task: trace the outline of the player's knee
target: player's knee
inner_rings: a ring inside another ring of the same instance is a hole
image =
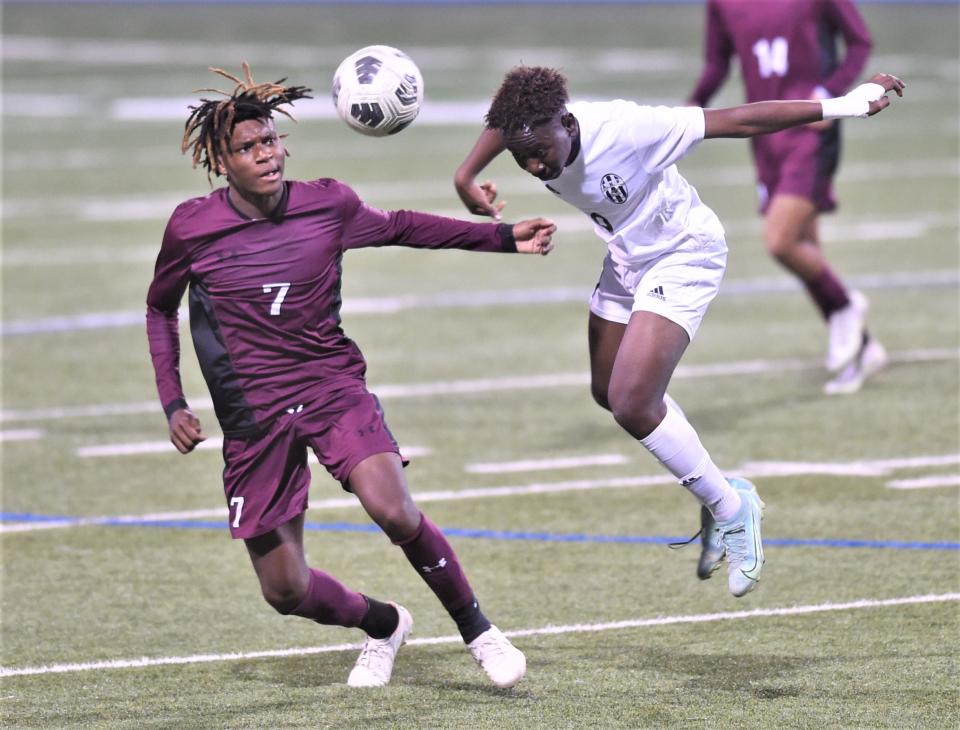
[[[663,417],[662,408],[662,398],[656,398],[644,392],[628,392],[611,390],[609,397],[609,406],[614,418],[619,425],[636,438],[643,438],[656,428]]]
[[[591,394],[594,400],[598,405],[606,410],[611,410],[608,395],[608,389],[606,385],[602,385],[595,383],[591,383]]]
[[[782,263],[785,263],[789,261],[797,244],[796,238],[782,229],[778,228],[768,227],[764,233],[764,241],[768,253]]]
[[[414,533],[420,525],[420,513],[411,500],[402,503],[385,505],[381,507],[373,518],[378,525],[391,540],[395,542],[403,541]]]
[[[280,614],[287,615],[294,611],[303,602],[306,592],[304,587],[289,582],[275,581],[268,584],[261,584],[262,594],[267,603]]]

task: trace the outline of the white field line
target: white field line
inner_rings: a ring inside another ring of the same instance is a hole
[[[879,460],[875,462],[858,462],[861,463],[874,464],[888,472],[898,470],[907,469],[937,467],[956,465],[960,462],[960,454],[952,454],[935,457],[927,456],[896,458]]]
[[[665,616],[600,623],[553,626],[515,630],[503,632],[509,637],[551,636],[580,633],[592,633],[688,624],[710,623],[731,620],[813,615],[823,613],[951,602],[960,601],[960,593],[945,593],[883,599],[868,599],[846,602],[755,609],[717,613]],[[0,677],[30,676],[116,669],[132,669],[155,666],[183,665],[335,653],[358,650],[363,646],[359,643],[344,644],[259,651],[158,657],[145,657],[74,663],[53,664],[33,667],[0,667]],[[410,639],[406,646],[427,646],[462,642],[462,637],[450,635]]]
[[[148,65],[206,67],[212,57],[245,58],[252,64],[278,64],[301,68],[318,68],[326,82],[342,59],[357,49],[351,45],[290,45],[281,47],[260,43],[206,43],[108,38],[98,39],[77,39],[66,37],[10,34],[3,36],[2,57],[6,62],[24,62],[71,63],[76,67],[87,65]],[[647,50],[630,47],[609,47],[601,50],[543,46],[534,49],[538,63],[560,66],[574,65],[607,72],[622,71],[660,75],[672,71],[680,72],[687,68],[687,52],[679,48]],[[474,68],[475,58],[458,46],[431,45],[427,46],[405,45],[404,50],[414,58],[421,69],[432,75]],[[492,46],[484,49],[490,57],[512,59],[507,65],[521,61],[517,47]],[[923,71],[928,75],[943,66],[943,74],[949,70],[938,56],[926,56],[927,64]],[[917,62],[912,55],[896,67],[907,75]],[[307,79],[303,83],[314,86],[318,81]]]
[[[384,315],[419,309],[484,308],[494,306],[512,306],[532,304],[584,303],[588,301],[590,290],[583,287],[551,287],[544,288],[456,291],[442,291],[438,293],[384,297],[355,297],[345,301],[342,311],[345,316]],[[0,335],[15,336],[46,334],[81,330],[144,326],[145,311],[122,311],[55,316],[38,319],[16,320],[0,324]],[[861,289],[956,287],[960,282],[960,272],[947,270],[931,270],[891,274],[864,274],[848,277],[849,284]],[[723,285],[723,295],[757,295],[794,292],[801,288],[795,279],[784,277],[758,277],[730,280]],[[181,309],[181,320],[186,321],[187,312]]]
[[[92,100],[70,93],[9,93],[3,95],[4,115],[8,117],[31,118],[91,118],[104,112]],[[116,122],[145,122],[182,121],[187,115],[189,105],[196,104],[196,96],[138,96],[104,100],[102,105],[109,120]],[[489,107],[489,99],[439,100],[427,97],[416,120],[418,127],[436,125],[468,125],[480,129],[483,118]],[[296,105],[296,117],[301,120],[337,120],[334,108],[325,95],[321,98],[300,100]],[[910,93],[910,102],[941,100],[941,94],[935,85],[919,86],[913,82]],[[646,105],[676,105],[676,97],[647,95],[637,100]],[[591,66],[589,56],[577,62],[578,67]],[[651,67],[635,66],[631,71],[641,68],[646,72],[652,72]],[[587,97],[579,97],[573,100],[592,100]],[[872,133],[873,127],[863,127]],[[301,57],[298,64],[305,62]]]
[[[430,397],[455,394],[478,394],[514,390],[531,390],[561,387],[580,387],[589,384],[589,372],[517,376],[472,380],[427,382],[423,383],[370,385],[370,390],[382,399]],[[69,418],[106,417],[120,415],[135,415],[158,412],[159,406],[155,400],[124,403],[101,404],[0,411],[0,422],[58,420]],[[800,359],[755,360],[697,365],[680,365],[675,372],[674,378],[695,378],[765,374],[822,369],[820,360]],[[931,348],[890,353],[891,362],[897,364],[953,360],[960,357],[960,350],[952,348]],[[212,402],[206,397],[189,398],[192,410],[212,411]]]
[[[2,217],[7,220],[50,217],[98,222],[150,220],[166,220],[179,203],[197,192],[168,192],[149,195],[75,196],[61,196],[54,200],[39,198],[4,198],[2,206]],[[842,179],[848,183],[947,177],[957,177],[960,172],[960,159],[948,158],[903,161],[894,166],[889,163],[858,163],[844,168]],[[362,198],[388,209],[391,201],[408,202],[410,195],[399,191],[416,190],[419,198],[450,199],[451,180],[413,179],[385,184],[350,181]],[[842,238],[880,239],[921,236],[924,230],[916,217],[905,221],[864,223],[859,237],[843,223],[835,224],[841,233],[830,235],[831,240]],[[753,172],[744,166],[692,169],[689,181],[699,189],[739,185],[752,189],[754,182]],[[570,218],[563,217],[559,232],[593,230],[593,224],[586,215],[571,213]],[[509,199],[543,196],[540,188],[531,182],[517,180],[519,187],[509,192]],[[464,208],[451,208],[430,211],[438,214],[465,217]],[[831,221],[824,229],[825,238],[834,227]]]
[[[58,151],[38,150],[32,145],[23,144],[32,151],[4,151],[3,166],[5,172],[87,170],[102,169],[112,165],[156,169],[162,167],[182,169],[183,158],[172,154],[168,145],[159,144],[138,146],[136,151],[92,144],[81,150]],[[403,145],[387,147],[375,144],[344,145],[338,134],[321,138],[315,135],[296,138],[297,154],[312,159],[320,159],[328,163],[339,160],[375,159],[382,163],[404,159],[416,154],[419,145],[428,146],[432,151],[462,154],[462,142],[453,137],[437,139],[435,134],[416,139],[408,138]],[[912,120],[911,129],[915,136],[957,136],[957,126],[949,119],[930,116],[922,120]],[[862,142],[889,137],[891,132],[882,125],[867,124],[859,126],[856,131],[856,139]],[[692,177],[711,174],[711,168],[684,164],[684,171]],[[728,166],[722,170],[741,170],[743,180],[752,179],[753,167],[746,164],[738,167]],[[366,193],[366,184],[351,180],[363,198]],[[518,171],[514,175],[526,184],[533,184]],[[32,127],[21,131],[27,133],[47,133]],[[383,194],[388,197],[396,194],[395,189]]]
[[[81,458],[111,457],[153,454],[167,454],[176,452],[176,449],[169,440],[157,441],[105,444],[81,447],[76,450],[76,455]],[[222,448],[223,439],[219,437],[211,437],[195,446],[195,450],[218,450]]]
[[[384,315],[419,309],[484,308],[494,306],[514,306],[528,304],[550,304],[587,302],[590,290],[583,287],[551,287],[544,288],[456,291],[386,297],[355,297],[345,302],[342,311],[345,316]],[[0,336],[16,336],[46,334],[81,330],[144,326],[145,311],[132,310],[57,316],[28,320],[17,320],[0,324]],[[956,287],[960,282],[960,272],[948,270],[932,270],[886,274],[863,274],[847,277],[850,284],[861,289]],[[795,279],[784,277],[758,277],[730,280],[723,285],[723,295],[758,295],[799,291],[800,286]],[[188,313],[181,309],[181,320],[186,321]]]
[[[465,473],[482,474],[495,474],[550,470],[572,469],[588,466],[602,466],[627,464],[629,460],[625,456],[618,454],[600,454],[575,457],[563,457],[540,459],[534,459],[506,462],[482,463],[474,463],[465,465],[464,469]]]
[[[0,431],[0,443],[4,442],[21,441],[35,440],[43,438],[46,433],[40,429],[13,429],[11,430]]]
[[[950,454],[847,463],[833,462],[748,462],[724,473],[751,478],[770,478],[828,474],[842,476],[883,477],[898,469],[915,469],[960,464],[960,454]],[[591,491],[602,489],[636,488],[677,484],[676,480],[668,474],[534,483],[523,485],[414,492],[413,497],[419,503],[563,493],[574,491]],[[0,523],[0,533],[16,533],[72,527],[174,520],[207,519],[224,519],[227,515],[226,507],[175,512],[104,516],[36,522],[14,522]],[[311,510],[351,508],[360,506],[353,495],[311,502]]]
[[[960,474],[946,474],[908,479],[891,480],[887,482],[886,486],[893,489],[909,490],[955,486],[960,486]]]
[[[290,45],[279,47],[275,44],[259,43],[204,42],[106,37],[98,39],[28,34],[3,34],[0,57],[9,64],[20,62],[70,64],[74,67],[147,65],[201,67],[208,65],[211,57],[245,58],[252,64],[277,64],[300,68],[317,68],[330,76],[342,58],[357,49],[352,45]],[[634,46],[595,48],[582,48],[567,46],[540,46],[523,52],[535,54],[537,63],[552,66],[586,68],[607,72],[625,71],[661,76],[666,72],[686,72],[689,67],[689,52],[682,48],[640,49]],[[956,62],[937,55],[912,54],[908,55],[878,54],[873,61],[877,67],[896,68],[902,75],[925,78],[933,75],[940,79],[955,82],[957,78]],[[410,45],[403,48],[423,69],[434,74],[473,69],[475,58],[458,46],[430,45]],[[492,46],[484,49],[489,57],[504,59],[505,68],[524,60],[515,46]],[[911,84],[911,99],[914,93],[919,81]],[[13,73],[12,64],[6,71]]]
[[[81,447],[76,450],[76,455],[81,458],[110,457],[156,454],[172,454],[177,450],[169,440],[159,440],[157,441],[105,444]],[[196,446],[194,450],[221,450],[223,443],[223,437],[209,437]],[[415,458],[426,456],[432,453],[430,449],[418,446],[407,446],[400,449],[404,457]],[[311,450],[308,455],[308,461],[319,463],[315,454]]]

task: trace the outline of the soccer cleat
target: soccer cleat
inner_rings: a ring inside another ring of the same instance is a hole
[[[733,478],[728,481],[739,492],[742,502],[741,508],[735,516],[727,521],[717,523],[726,552],[728,563],[728,586],[732,595],[739,598],[754,589],[759,579],[764,562],[760,526],[764,505],[752,483],[745,479]]]
[[[889,357],[884,347],[874,339],[870,339],[862,348],[857,358],[843,369],[839,374],[824,385],[824,392],[829,395],[857,393],[862,386],[865,380],[882,370],[889,363]]]
[[[865,319],[869,306],[866,298],[860,291],[850,291],[848,305],[832,314],[828,319],[829,339],[828,351],[825,366],[831,372],[838,372],[855,359],[863,343],[863,334],[865,323]]]
[[[697,575],[702,580],[709,579],[713,573],[718,569],[726,554],[726,550],[716,523],[710,511],[705,507],[701,505],[701,526],[700,537],[702,547],[697,569]]]
[[[508,688],[515,686],[524,676],[526,668],[526,662],[524,654],[514,646],[496,626],[491,625],[489,629],[468,644],[471,654],[497,687]]]
[[[412,615],[403,607],[392,602],[398,613],[398,624],[392,635],[384,639],[376,639],[368,637],[358,658],[346,681],[350,687],[360,688],[385,686],[389,683],[397,653],[401,645],[405,642],[412,630],[413,624]]]

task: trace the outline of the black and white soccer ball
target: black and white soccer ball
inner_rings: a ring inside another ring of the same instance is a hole
[[[332,96],[338,114],[352,129],[366,135],[380,137],[395,134],[408,126],[416,118],[423,100],[424,85],[421,71],[410,57],[398,49],[383,45],[374,45],[362,48],[344,59],[334,73]]]

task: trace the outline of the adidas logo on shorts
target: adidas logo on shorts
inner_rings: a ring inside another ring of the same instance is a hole
[[[656,298],[662,301],[666,300],[662,286],[657,286],[652,289],[648,292],[648,296]]]

